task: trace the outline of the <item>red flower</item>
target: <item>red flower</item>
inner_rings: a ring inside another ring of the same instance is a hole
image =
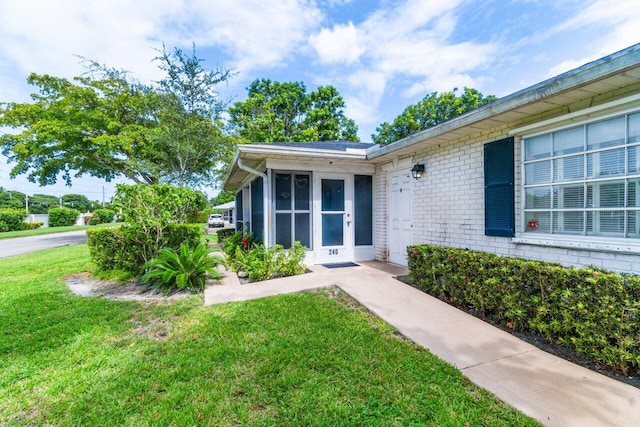
[[[242,240],[242,244],[245,250],[248,250],[249,248],[249,239],[247,237],[243,237]]]

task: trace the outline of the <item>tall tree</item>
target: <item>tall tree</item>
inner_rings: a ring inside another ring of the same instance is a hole
[[[456,95],[457,89],[439,94],[435,92],[429,93],[419,102],[409,106],[390,124],[385,122],[376,128],[377,133],[372,135],[373,141],[378,144],[386,145],[406,137],[412,134],[431,127],[486,104],[494,101],[498,98],[492,95],[485,96],[475,89],[465,87],[460,97]]]
[[[31,74],[27,81],[39,90],[32,95],[32,103],[11,103],[0,106],[0,125],[20,130],[17,134],[6,134],[0,137],[0,146],[10,162],[15,162],[10,175],[26,174],[29,180],[44,185],[56,183],[59,173],[70,186],[72,172],[77,177],[86,174],[109,180],[119,176],[124,176],[137,183],[173,182],[182,185],[196,185],[211,178],[211,170],[219,167],[219,159],[228,157],[227,153],[219,154],[227,141],[220,129],[219,114],[224,105],[217,97],[215,85],[229,78],[230,72],[217,69],[212,71],[204,69],[202,62],[194,53],[187,55],[177,49],[171,54],[163,47],[157,60],[167,77],[154,85],[142,85],[130,77],[128,72],[105,67],[93,61],[88,61],[87,74],[70,80],[46,75]]]
[[[25,202],[26,194],[16,191],[6,190],[2,187],[0,187],[0,208],[25,209]]]
[[[216,89],[217,85],[228,80],[232,75],[231,71],[220,68],[213,70],[206,70],[202,64],[203,60],[197,57],[194,46],[190,55],[177,48],[171,53],[163,46],[159,56],[155,58],[167,76],[159,82],[160,93],[164,96],[159,98],[161,107],[158,114],[160,125],[155,136],[157,151],[167,162],[168,170],[162,180],[183,186],[187,183],[196,184],[213,180],[216,167],[228,157],[228,151],[233,151],[233,145],[222,131],[221,112],[226,108],[226,103],[220,99]]]
[[[309,94],[303,82],[275,82],[268,79],[259,79],[249,84],[247,101],[237,102],[229,108],[230,125],[239,137],[247,141],[258,142],[277,142],[339,140],[358,141],[356,123],[344,115],[345,102],[337,90],[332,86],[322,86]]]
[[[60,201],[58,197],[44,194],[35,194],[29,197],[29,213],[34,214],[47,214],[50,208],[55,208],[59,206]]]
[[[75,209],[81,212],[87,212],[92,210],[94,203],[89,200],[86,196],[78,194],[66,194],[61,197],[62,205],[68,207]]]

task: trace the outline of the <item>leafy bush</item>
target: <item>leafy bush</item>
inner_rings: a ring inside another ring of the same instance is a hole
[[[503,257],[488,253],[424,245],[408,247],[409,267],[412,283],[417,287],[439,298],[465,309],[473,309],[492,321],[513,329],[528,330],[540,333],[550,342],[569,346],[593,360],[607,365],[626,374],[640,372],[640,276],[619,274],[595,268],[567,268],[558,264]]]
[[[113,222],[115,215],[115,211],[108,209],[100,208],[102,209],[97,209],[93,211],[92,216],[90,220],[90,225],[94,225]]]
[[[233,270],[239,272],[245,272],[250,281],[261,281],[270,279],[276,277],[285,277],[304,273],[306,268],[303,262],[306,253],[306,249],[300,242],[296,241],[290,250],[286,251],[282,245],[277,244],[269,248],[261,244],[253,244],[250,250],[245,250],[244,245],[239,245],[235,246],[236,254],[231,260]]]
[[[187,223],[190,215],[197,213],[206,203],[206,198],[200,193],[189,189],[174,187],[166,184],[150,185],[125,185],[119,184],[116,191],[116,195],[113,205],[116,209],[121,209],[126,223],[121,229],[129,245],[133,245],[132,251],[136,251],[136,258],[141,261],[139,265],[135,270],[139,271],[141,266],[157,256],[161,248],[177,249],[183,241],[190,241],[191,235],[173,238],[169,229],[174,224],[182,224]],[[198,235],[201,235],[201,229],[193,224]],[[171,246],[166,246],[167,241],[172,241]]]
[[[208,222],[208,217],[211,212],[210,210],[201,210],[203,211],[199,211],[192,216],[189,220],[190,223],[205,224]]]
[[[231,235],[226,237],[221,245],[222,245],[223,250],[230,261],[231,264],[237,253],[236,248],[240,247],[246,252],[251,246],[252,242],[252,236],[249,234],[244,236],[242,231],[237,231]]]
[[[142,228],[153,226],[157,223],[167,224],[172,223],[190,223],[206,205],[206,198],[202,193],[186,188],[173,186],[166,184],[157,184],[151,185],[145,184],[129,185],[117,184],[114,206],[122,209],[125,222],[132,224],[140,224]]]
[[[80,212],[72,208],[60,207],[49,209],[49,226],[52,227],[68,226],[75,225],[78,216]]]
[[[224,260],[218,256],[210,256],[206,244],[200,244],[192,249],[186,244],[182,244],[177,252],[167,249],[161,249],[156,258],[147,263],[144,267],[148,270],[141,280],[153,288],[167,294],[175,290],[189,289],[192,293],[203,292],[208,278],[219,279],[224,276],[214,267],[217,265],[224,265]]]
[[[23,210],[6,208],[2,208],[4,209],[0,209],[0,232],[17,231],[24,230],[26,226],[24,222],[25,214]]]
[[[231,236],[232,236],[237,232],[232,228],[221,228],[216,231],[218,240],[218,244],[219,244],[221,248],[224,248],[224,244],[226,239]]]
[[[25,227],[24,229],[28,230],[41,228],[43,224],[43,222],[30,222],[28,223],[24,223]]]
[[[150,248],[157,247],[177,250],[183,243],[194,249],[200,242],[201,236],[201,230],[198,225],[190,224],[170,224],[165,227],[160,241],[148,241],[148,236],[128,227],[93,229],[87,230],[88,242],[91,257],[101,271],[121,270],[137,274],[144,272],[143,266],[146,262],[142,256],[148,252],[152,252]],[[158,251],[150,259],[154,258]]]

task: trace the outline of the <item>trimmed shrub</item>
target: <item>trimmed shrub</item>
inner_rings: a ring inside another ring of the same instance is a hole
[[[6,208],[2,208],[4,209],[0,209],[0,232],[17,231],[24,230],[26,226],[24,222],[25,214],[23,210]]]
[[[594,361],[605,364],[618,371],[627,374],[640,373],[640,276],[619,274],[595,268],[568,268],[559,264],[504,257],[489,253],[425,245],[408,246],[409,269],[412,283],[421,290],[466,310],[473,310],[490,320],[515,330],[528,330],[540,333],[550,342],[564,345],[572,348]]]
[[[155,258],[160,250],[156,247],[177,250],[183,243],[192,249],[200,243],[201,235],[201,230],[198,225],[190,224],[170,224],[163,229],[160,240],[156,241],[144,233],[140,233],[137,229],[129,227],[107,228],[87,230],[88,242],[91,257],[101,271],[121,270],[137,274],[144,272],[145,256],[151,259]]]
[[[78,216],[80,212],[74,209],[63,207],[49,209],[49,226],[51,227],[70,226],[75,225]]]
[[[103,209],[97,209],[93,211],[91,219],[89,221],[89,225],[94,225],[113,222],[115,216],[115,212],[111,209],[107,209],[101,208]]]

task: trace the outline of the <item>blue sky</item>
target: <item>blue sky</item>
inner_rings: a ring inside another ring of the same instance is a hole
[[[488,0],[484,1],[440,0],[379,1],[367,0],[108,0],[0,0],[0,102],[27,102],[32,89],[24,82],[29,72],[44,73],[71,78],[83,72],[77,54],[114,67],[128,69],[140,80],[150,81],[161,77],[153,59],[161,45],[189,49],[194,42],[199,56],[205,59],[206,66],[232,68],[239,73],[220,89],[221,96],[237,101],[245,99],[247,85],[258,77],[281,81],[303,81],[309,90],[329,83],[337,88],[347,103],[347,115],[359,124],[361,141],[369,141],[377,125],[390,120],[428,93],[467,86],[501,97],[639,42],[640,10],[637,0]],[[101,199],[103,184],[109,197],[115,185],[89,178],[74,179],[74,186],[40,187],[21,178],[8,180],[9,166],[3,157],[0,166],[0,186],[33,194],[84,193],[92,199]]]

